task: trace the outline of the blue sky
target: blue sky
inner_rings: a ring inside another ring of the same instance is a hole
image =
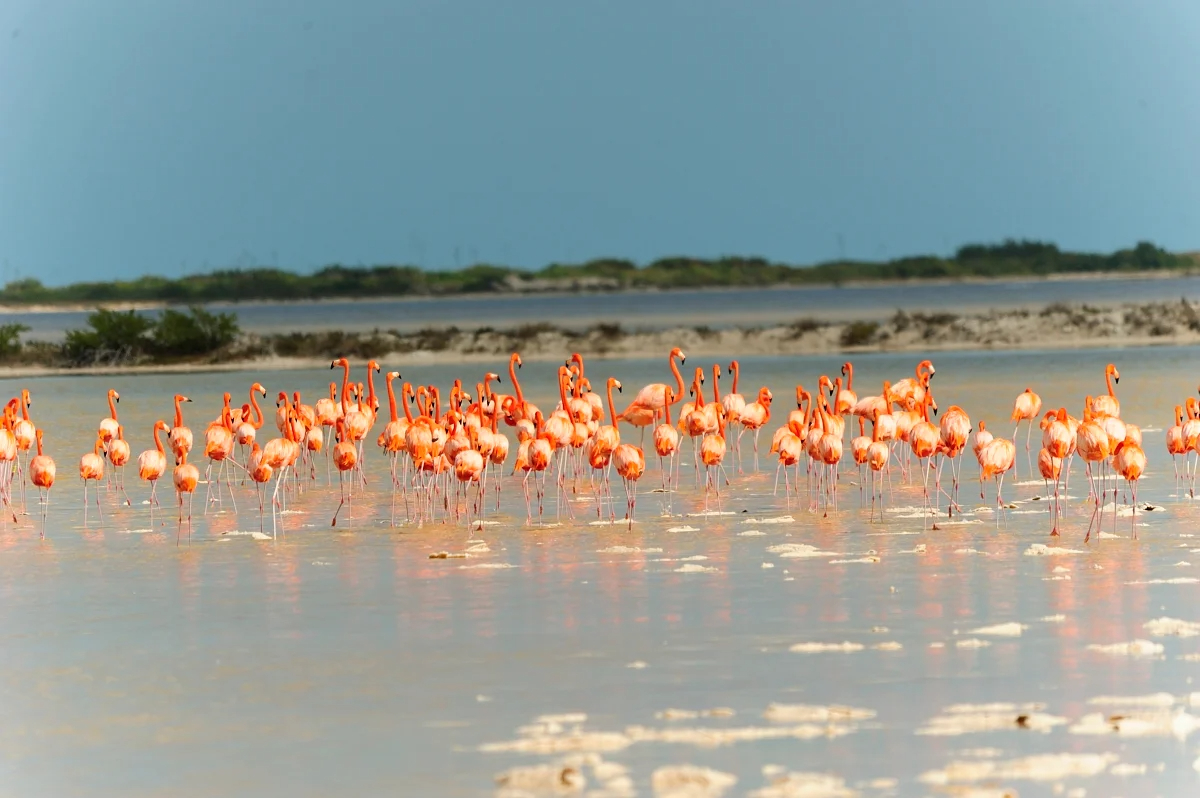
[[[961,243],[1024,235],[1089,250],[1110,250],[1146,238],[1174,249],[1200,248],[1200,1],[880,0],[777,1],[346,0],[8,0],[0,6],[0,257],[5,277],[36,275],[52,283],[274,263],[301,271],[329,263],[407,262],[435,268],[484,261],[531,267],[608,255],[644,261],[668,254],[754,254],[791,262],[951,251]]]

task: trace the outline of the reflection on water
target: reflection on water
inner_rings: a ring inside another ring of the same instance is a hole
[[[843,470],[841,513],[823,519],[772,496],[772,469],[733,478],[723,516],[697,517],[704,504],[688,465],[672,519],[660,517],[666,497],[643,491],[636,526],[590,526],[595,510],[580,502],[576,521],[528,529],[518,485],[506,482],[503,506],[478,533],[445,524],[389,530],[385,464],[375,452],[368,454],[369,496],[356,503],[351,528],[329,528],[336,497],[320,480],[295,501],[278,542],[257,540],[257,504],[249,488],[238,488],[239,513],[198,516],[193,542],[176,548],[171,501],[150,532],[145,488],[129,479],[132,509],[106,499],[104,524],[83,525],[75,463],[88,445],[110,386],[122,392],[121,416],[135,453],[149,445],[152,422],[170,413],[170,393],[193,396],[186,420],[196,431],[217,413],[222,389],[243,391],[244,376],[224,375],[28,380],[59,473],[44,545],[28,517],[1,527],[0,783],[16,794],[162,795],[487,794],[495,774],[514,767],[559,763],[567,753],[521,753],[527,749],[595,748],[601,732],[608,747],[581,768],[590,788],[619,787],[620,766],[643,796],[660,766],[692,762],[737,776],[737,795],[766,785],[763,766],[831,774],[865,795],[934,794],[943,787],[995,786],[1034,796],[1085,787],[1088,795],[1192,794],[1197,787],[1191,701],[1200,637],[1152,637],[1144,623],[1160,616],[1196,622],[1197,581],[1200,564],[1199,512],[1178,497],[1159,431],[1145,433],[1151,468],[1138,495],[1166,510],[1139,516],[1141,540],[1129,540],[1129,518],[1118,519],[1117,537],[1082,546],[1087,511],[1081,498],[1071,503],[1062,541],[1049,541],[1040,483],[1012,488],[1018,506],[1001,525],[970,496],[974,466],[966,466],[968,523],[924,531],[920,517],[869,523],[849,469]],[[1145,427],[1163,427],[1177,399],[1195,390],[1191,348],[1126,351],[950,354],[937,358],[936,396],[1005,432],[1013,396],[1029,383],[1054,407],[1101,390],[1104,362],[1117,360],[1124,416]],[[796,380],[809,384],[841,364],[832,358],[759,358],[742,361],[744,385],[770,384],[781,416]],[[878,355],[855,359],[859,394],[909,372],[915,357]],[[664,378],[666,358],[593,363],[594,378],[612,373],[630,387]],[[983,729],[948,735],[916,734],[954,704],[1008,702],[993,719],[959,711],[951,720]],[[874,716],[785,721],[772,704],[860,707]],[[266,385],[319,393],[329,372],[254,375]],[[525,367],[530,399],[552,407],[552,367]],[[1175,696],[1160,710],[1093,703],[1097,697],[1160,694]],[[1119,656],[1087,648],[1141,639],[1163,646],[1158,656]],[[1098,712],[1136,719],[1141,725],[1093,735],[1083,719]],[[413,368],[405,377],[445,385],[470,366]],[[892,508],[920,505],[920,491],[893,480]],[[790,559],[771,547],[806,542],[831,555]],[[1047,782],[1026,756],[1067,753]],[[541,714],[585,713],[586,717],[521,731]],[[1026,556],[1034,541],[1079,551],[1055,556]],[[672,719],[657,712],[720,708],[734,712]],[[790,650],[801,643],[851,645],[820,654]],[[1063,718],[1043,731],[1018,716]],[[469,558],[429,559],[430,552],[470,550]],[[1016,637],[981,631],[1015,621]]]

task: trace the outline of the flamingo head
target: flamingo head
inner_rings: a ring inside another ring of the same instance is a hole
[[[1119,383],[1119,372],[1114,364],[1109,363],[1106,368],[1106,374],[1111,375],[1113,379],[1114,383]]]
[[[484,377],[485,384],[493,381],[499,383],[503,382],[500,375],[492,372],[488,372]]]
[[[378,362],[374,360],[370,360],[367,365],[369,371],[373,371],[377,373],[381,372],[381,368]]]
[[[264,398],[267,394],[267,391],[264,386],[257,382],[255,382],[251,387],[251,392],[254,393],[256,392],[261,394]]]
[[[769,406],[773,399],[773,395],[769,389],[765,386],[760,389],[758,399],[759,403],[765,406]]]
[[[682,350],[678,347],[676,347],[671,350],[670,355],[670,359],[679,358],[681,363],[686,363],[686,356]]]
[[[32,405],[29,389],[22,389],[21,394],[22,399],[26,407],[31,407]]]

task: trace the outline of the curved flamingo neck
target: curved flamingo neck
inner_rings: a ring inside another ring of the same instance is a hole
[[[676,365],[674,353],[672,351],[669,361],[670,368],[677,381],[677,398],[682,397],[684,390],[684,385],[682,376],[677,364]]]
[[[1112,370],[1107,368],[1106,373],[1106,381],[1107,389],[1109,397],[1115,398],[1115,395],[1112,380]]]
[[[261,408],[257,400],[256,390],[251,389],[250,396],[250,402],[253,413],[251,417],[251,426],[255,429],[261,429],[264,423],[264,419]]]
[[[183,420],[181,406],[181,397],[177,396],[175,399],[175,427],[183,427]]]
[[[28,394],[28,390],[23,390],[21,394],[21,408],[23,420],[30,421],[30,418],[28,410],[29,405]]]
[[[515,355],[510,358],[509,372],[518,406],[524,408],[525,404],[522,390],[516,375],[516,366],[518,358]]]
[[[853,382],[853,364],[848,361],[846,365],[847,369],[847,375],[846,390],[851,391],[853,390],[852,386]]]
[[[560,399],[564,412],[570,413],[567,390],[566,385],[569,378],[569,372],[565,367],[561,367],[558,376]]]
[[[348,395],[350,368],[348,361],[343,359],[342,364],[344,372],[341,394],[341,402],[343,414],[350,412],[349,410]]]
[[[701,372],[699,368],[693,382],[693,391],[696,397],[696,400],[693,406],[697,409],[703,408],[705,404],[702,388],[701,379]]]
[[[375,370],[368,365],[367,386],[367,393],[368,405],[373,409],[376,397],[373,379]]]
[[[880,442],[879,435],[879,416],[878,415],[873,423],[872,443]],[[866,420],[864,416],[860,416],[860,423]],[[882,415],[886,414],[878,414]]]
[[[402,387],[401,401],[406,419],[411,425],[413,419],[409,403],[409,397],[412,392],[412,387],[411,383],[405,382]]]
[[[572,354],[572,361],[578,365],[578,376],[581,381],[585,375],[583,358],[580,353],[577,352]]]
[[[671,426],[670,408],[672,401],[668,400],[664,405],[665,421],[664,423],[669,427]],[[669,397],[667,398],[671,399],[674,397]]]
[[[738,390],[740,375],[740,366],[737,360],[731,362],[731,367],[733,374],[732,394],[737,394]]]
[[[430,390],[431,394],[431,399],[433,406],[433,412],[432,416],[434,421],[440,423],[441,419],[441,408],[440,389],[435,386],[431,386]]]
[[[389,403],[390,421],[394,422],[398,421],[398,414],[393,385],[393,377],[389,373],[386,383],[386,387]]]
[[[153,436],[156,448],[160,454],[164,454],[164,448],[159,436],[161,428],[160,424],[156,422],[153,429]]]
[[[606,392],[610,418],[615,426],[619,417],[616,412],[612,393],[613,383],[611,377],[607,385]]]
[[[116,408],[115,401],[112,391],[110,391],[108,395],[108,402],[110,410],[110,417],[115,420],[118,420],[118,417]],[[1111,387],[1110,392],[1111,394]]]
[[[720,404],[721,400],[719,389],[720,368],[718,364],[714,364],[713,371],[713,379],[714,401],[718,404]]]
[[[38,429],[36,433],[37,456],[39,457],[43,456],[43,444],[42,440],[43,436],[42,430]]]

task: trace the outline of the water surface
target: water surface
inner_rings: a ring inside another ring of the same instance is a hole
[[[527,528],[519,481],[506,477],[500,510],[489,503],[480,532],[451,522],[389,529],[386,463],[370,446],[367,496],[355,498],[353,522],[330,528],[337,492],[325,486],[325,471],[294,500],[279,540],[258,540],[258,508],[249,488],[237,488],[238,510],[197,514],[193,535],[178,546],[171,502],[151,526],[143,486],[127,475],[133,508],[105,495],[103,524],[92,507],[84,525],[76,466],[105,410],[104,390],[121,391],[120,415],[137,456],[156,417],[170,419],[172,392],[193,396],[185,419],[199,435],[227,388],[242,397],[250,375],[78,377],[26,380],[59,470],[44,544],[29,516],[0,528],[0,702],[0,785],[13,795],[487,795],[502,770],[558,761],[565,755],[493,750],[532,737],[517,730],[545,714],[585,713],[548,735],[595,748],[590,732],[617,732],[628,742],[595,755],[626,768],[636,794],[651,795],[650,775],[661,766],[690,763],[734,774],[736,796],[766,785],[763,766],[832,774],[863,795],[945,794],[927,780],[953,762],[993,762],[1001,777],[950,785],[1007,787],[1023,795],[1183,795],[1200,789],[1196,739],[1184,722],[1146,734],[1086,732],[1093,713],[1137,715],[1137,707],[1089,703],[1099,697],[1168,693],[1166,713],[1191,718],[1200,637],[1155,637],[1143,624],[1161,616],[1197,622],[1198,512],[1178,495],[1161,439],[1175,403],[1195,390],[1194,347],[1143,350],[956,353],[935,357],[938,404],[956,404],[1004,432],[1014,395],[1030,383],[1052,407],[1103,390],[1103,365],[1117,361],[1124,418],[1144,426],[1150,465],[1138,498],[1165,509],[1140,515],[1136,542],[1127,516],[1105,522],[1106,538],[1084,547],[1086,486],[1077,470],[1062,541],[1050,540],[1041,481],[1005,488],[1017,505],[1000,524],[978,495],[974,462],[964,465],[964,523],[932,527],[917,514],[922,492],[894,473],[886,521],[869,521],[851,466],[842,467],[839,511],[826,517],[772,492],[774,471],[765,455],[760,473],[732,474],[718,516],[702,516],[705,500],[685,459],[680,493],[668,506],[654,461],[642,482],[634,527],[597,525],[594,505],[576,501],[573,521],[548,500],[542,524]],[[817,722],[822,733],[710,745],[656,740],[668,729],[773,729],[796,726],[763,717],[771,703],[851,706],[874,714],[859,720]],[[794,385],[837,370],[833,357],[744,359],[742,392],[769,384],[779,419],[790,409]],[[952,736],[917,734],[952,704],[1010,702],[1002,728]],[[1063,753],[1100,767],[1095,775],[1037,780],[1011,774],[1022,756]],[[856,358],[859,393],[911,372],[913,356],[873,355]],[[666,378],[665,359],[595,363],[592,383],[612,373],[631,388]],[[255,374],[270,390],[299,388],[310,402],[331,377],[324,371]],[[405,379],[446,386],[473,367],[401,366]],[[530,365],[521,371],[532,399],[552,408],[550,365]],[[1140,639],[1164,646],[1150,657],[1117,656],[1088,648]],[[793,653],[796,644],[847,642],[863,650]],[[796,560],[770,548],[809,543],[827,555]],[[732,716],[661,719],[657,712],[732,709]],[[1044,732],[1017,724],[1019,714],[1063,719]],[[1034,542],[1063,546],[1079,553],[1026,557]],[[1025,627],[1013,638],[972,631],[1015,622]],[[430,553],[471,549],[467,559],[430,559]],[[590,789],[604,788],[591,767],[583,767]],[[1029,479],[1022,445],[1019,479]]]

